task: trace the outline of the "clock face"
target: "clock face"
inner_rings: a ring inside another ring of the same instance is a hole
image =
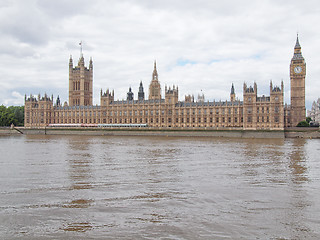
[[[297,73],[301,73],[302,69],[300,66],[298,66],[294,68],[294,72]]]

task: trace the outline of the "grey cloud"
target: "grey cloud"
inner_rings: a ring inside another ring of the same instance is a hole
[[[30,57],[35,56],[35,51],[30,45],[26,44],[20,44],[16,41],[13,39],[3,37],[5,38],[0,39],[0,55],[9,56],[14,56],[19,58]]]
[[[95,1],[79,0],[53,0],[55,1],[49,0],[39,0],[36,2],[36,6],[40,9],[39,10],[43,12],[51,17],[56,20],[60,20],[60,18],[69,18],[75,15],[77,15],[86,14],[92,5],[93,6],[95,3]]]
[[[48,1],[44,0],[38,1],[26,0],[28,1],[17,1],[5,2],[7,3],[1,10],[2,14],[1,18],[0,28],[3,34],[10,36],[23,43],[27,43],[33,45],[44,45],[51,41],[54,36],[57,26],[63,24],[62,20],[70,18],[75,15],[79,15],[83,12],[87,11],[90,4],[86,1],[64,1],[60,0],[52,1]]]
[[[289,89],[288,66],[293,53],[296,30],[301,31],[302,50],[308,65],[308,81],[313,82],[313,89],[307,87],[308,95],[315,96],[320,87],[316,80],[320,73],[315,63],[320,61],[317,41],[319,33],[314,30],[313,23],[319,21],[319,16],[313,13],[318,9],[316,2],[311,0],[315,5],[293,1],[257,1],[249,0],[239,1],[181,0],[173,1],[169,0],[157,1],[149,0],[101,1],[28,0],[24,1],[6,1],[0,11],[0,29],[3,35],[0,41],[0,54],[11,59],[9,63],[6,59],[0,60],[0,71],[5,73],[0,83],[7,82],[4,86],[12,92],[15,87],[12,79],[28,93],[30,88],[51,94],[50,89],[64,88],[59,93],[67,95],[68,89],[68,57],[72,53],[75,64],[79,56],[79,40],[84,42],[83,48],[86,64],[93,56],[94,66],[94,97],[97,102],[100,87],[115,89],[116,98],[124,98],[130,84],[135,90],[141,79],[147,92],[153,68],[153,62],[156,58],[161,85],[179,84],[181,100],[186,93],[197,94],[198,88],[206,88],[206,98],[211,99],[227,99],[232,81],[235,85],[237,93],[241,93],[244,80],[251,84],[257,80],[259,94],[268,94],[268,85],[271,77],[276,83],[284,79],[286,89]],[[178,59],[185,59],[195,63],[191,65],[179,66]]]
[[[13,1],[12,4],[2,9],[0,29],[4,34],[12,37],[23,43],[26,43],[34,45],[43,44],[47,42],[49,38],[49,32],[50,24],[48,24],[46,17],[32,3],[28,4],[29,1],[23,1],[17,2]]]

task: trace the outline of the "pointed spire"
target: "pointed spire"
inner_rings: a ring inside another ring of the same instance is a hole
[[[301,47],[299,41],[299,37],[297,33],[297,35],[296,44],[294,50],[294,55],[292,59],[295,60],[302,60],[304,59],[301,52]]]
[[[70,55],[69,63],[69,67],[73,67],[73,62],[72,55]]]
[[[157,81],[158,79],[158,75],[156,65],[156,59],[154,62],[154,68],[152,76],[152,82],[153,80]]]
[[[79,58],[78,65],[79,66],[84,66],[84,59],[83,55]]]
[[[235,94],[234,86],[232,82],[231,93],[231,94]]]
[[[56,105],[59,106],[61,105],[60,98],[58,94],[56,101]]]
[[[93,64],[92,57],[90,57],[89,66],[89,68],[93,68]]]
[[[296,41],[295,50],[297,48],[301,48],[299,41],[299,37],[297,32],[297,37]]]

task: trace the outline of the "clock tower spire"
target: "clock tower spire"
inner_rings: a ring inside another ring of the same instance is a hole
[[[294,49],[294,54],[291,60],[290,69],[290,76],[291,98],[291,108],[290,110],[291,114],[290,121],[290,125],[294,128],[300,121],[304,121],[306,117],[305,100],[305,84],[306,68],[306,64],[301,52],[301,47],[299,41],[299,36],[297,35],[296,43]]]

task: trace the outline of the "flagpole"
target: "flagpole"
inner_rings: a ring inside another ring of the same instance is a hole
[[[80,46],[80,57],[82,57],[82,42],[81,40],[79,44]]]

